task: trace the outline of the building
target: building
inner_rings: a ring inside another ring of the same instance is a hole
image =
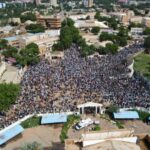
[[[41,4],[41,0],[35,0],[37,6]]]
[[[37,23],[38,23],[42,25],[46,28],[54,29],[58,29],[61,28],[61,19],[57,17],[58,16],[51,18],[53,17],[48,16],[44,17],[46,16],[40,16],[38,17],[37,18]]]
[[[144,17],[143,20],[143,22],[142,22],[145,27],[150,27],[150,17]]]
[[[69,139],[65,140],[65,150],[71,150],[69,149],[78,150],[78,149],[85,150],[140,150],[140,147],[136,144],[138,139],[138,137],[134,135],[134,130],[130,129],[121,129],[117,130],[110,130],[91,132],[93,131],[84,132],[81,136],[79,140],[77,139]]]
[[[130,22],[138,24],[138,23],[141,24],[143,19],[143,17],[141,16],[133,16],[135,17],[130,18],[129,22],[130,20]]]
[[[42,54],[46,54],[44,53],[48,50],[51,50],[52,45],[58,41],[59,40],[60,30],[51,30],[49,31],[48,31],[44,33],[30,34],[31,35],[22,36],[19,40],[19,47],[22,48],[29,44],[29,43],[33,43],[32,42],[37,44],[39,47],[40,53]]]
[[[8,41],[8,44],[14,47],[19,48],[19,37],[17,36],[11,36],[13,37],[9,37],[3,38]]]
[[[57,1],[58,0],[50,0],[50,5],[55,6],[55,7],[58,6]]]
[[[92,7],[93,5],[93,0],[83,0],[83,5],[86,7]]]

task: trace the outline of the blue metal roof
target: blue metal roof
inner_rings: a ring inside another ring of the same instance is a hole
[[[17,37],[15,36],[11,36],[13,37],[9,37],[3,38],[8,41],[13,41],[17,40]]]
[[[20,125],[16,125],[14,126],[11,128],[10,128],[2,133],[0,135],[0,145],[4,144],[5,143],[9,140],[16,136],[17,135],[24,131],[23,127]]]
[[[114,114],[114,118],[117,119],[139,119],[139,116],[137,112],[135,111],[121,111],[123,112],[113,113]]]
[[[61,114],[58,113],[54,114],[50,114],[43,116],[41,120],[41,124],[47,124],[58,123],[62,123],[67,122],[67,115],[65,114]]]

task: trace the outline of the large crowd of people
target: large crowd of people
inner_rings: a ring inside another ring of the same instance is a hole
[[[150,107],[150,91],[146,87],[145,83],[139,78],[135,76],[129,77],[127,76],[130,71],[127,66],[128,64],[126,60],[137,52],[142,51],[142,45],[138,44],[132,44],[134,45],[121,49],[117,54],[113,55],[97,56],[82,58],[79,52],[81,48],[76,45],[72,45],[72,47],[68,49],[64,52],[64,58],[60,60],[56,60],[54,61],[46,59],[42,59],[40,63],[34,66],[28,68],[28,69],[25,73],[21,82],[21,92],[16,104],[15,103],[1,120],[3,126],[7,126],[21,118],[29,114],[60,112],[73,111],[77,111],[77,105],[80,104],[91,101],[94,102],[106,104],[111,103],[116,105],[122,108],[127,107],[143,107],[149,109]]]

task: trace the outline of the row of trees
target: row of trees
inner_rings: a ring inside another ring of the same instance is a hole
[[[121,26],[119,29],[119,30],[118,34],[114,35],[116,34],[110,34],[106,32],[102,32],[99,37],[99,40],[102,41],[108,41],[106,40],[111,41],[115,44],[119,46],[123,46],[122,47],[127,45],[127,40],[131,39],[130,38],[128,35],[128,30],[125,28]]]
[[[10,57],[15,58],[16,60],[16,64],[20,64],[22,66],[28,65],[32,65],[37,64],[40,60],[39,53],[39,49],[37,44],[33,43],[28,44],[27,46],[19,51],[18,49],[7,44],[9,43],[5,40],[3,38],[1,41],[0,39],[0,42],[1,44],[2,42],[2,46],[0,43],[2,52],[2,53],[5,57],[6,59]]]
[[[57,44],[54,44],[53,46],[53,50],[64,50],[68,48],[73,44],[71,43],[76,43],[80,48],[80,53],[82,57],[85,57],[94,53],[95,52],[97,52],[101,54],[115,54],[117,52],[118,48],[119,47],[115,44],[107,44],[105,48],[103,47],[96,48],[94,45],[87,45],[85,39],[82,38],[82,36],[80,36],[78,29],[74,26],[74,22],[71,19],[67,18],[66,20],[62,22],[62,26],[60,34],[60,39]],[[96,33],[101,29],[93,28],[92,31]],[[96,30],[96,32],[94,31]]]
[[[53,46],[53,50],[64,50],[68,48],[73,44],[71,43],[75,43],[79,45],[81,49],[81,55],[84,56],[90,55],[94,50],[94,46],[89,46],[87,45],[85,40],[80,36],[79,31],[74,25],[74,21],[68,18],[66,20],[62,22],[62,27],[60,33],[60,39],[57,44],[54,44]]]

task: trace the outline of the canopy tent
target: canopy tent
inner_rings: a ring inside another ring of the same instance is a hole
[[[6,142],[14,137],[19,134],[23,132],[24,130],[22,126],[20,125],[16,125],[8,129],[1,133],[0,134],[0,145],[7,143]]]
[[[63,113],[64,114],[60,113],[56,113],[54,114],[48,114],[42,117],[41,122],[41,124],[50,124],[59,123],[63,123],[67,122],[67,115]]]
[[[115,119],[139,119],[139,116],[137,112],[135,111],[123,111],[121,112],[113,113]]]
[[[103,114],[104,110],[103,105],[98,103],[90,102],[89,102],[82,104],[77,106],[77,107],[82,115],[84,112],[85,107],[86,108],[95,107],[95,113],[97,114],[98,113]]]

